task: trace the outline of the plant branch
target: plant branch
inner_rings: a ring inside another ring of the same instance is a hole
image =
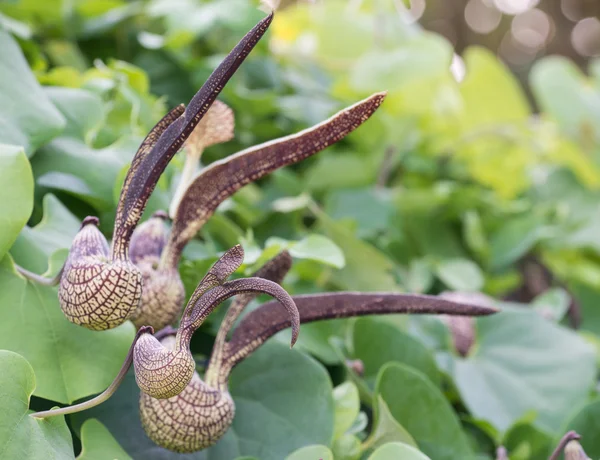
[[[246,306],[259,294],[256,293],[247,293],[237,297],[229,309],[219,328],[213,347],[208,369],[205,374],[205,382],[211,387],[221,389],[227,384],[228,372],[223,370],[228,367],[223,365],[227,350],[226,338],[233,325]],[[291,255],[287,251],[283,251],[270,260],[259,269],[253,276],[275,282],[281,284],[285,276],[291,267],[292,263]]]
[[[300,313],[301,323],[307,323],[322,320],[381,314],[441,314],[465,316],[478,316],[494,314],[499,310],[494,308],[450,301],[435,296],[411,294],[385,293],[337,292],[333,293],[294,296],[293,299]],[[235,330],[229,343],[227,359],[232,367],[244,359],[276,333],[290,326],[289,320],[277,306],[275,301],[271,301],[254,310],[244,318]]]
[[[38,412],[30,414],[32,417],[41,419],[54,416],[74,413],[89,409],[98,405],[109,399],[116,391],[124,379],[132,363],[133,351],[135,345],[140,337],[141,336],[146,333],[153,333],[152,327],[148,326],[142,326],[138,331],[130,348],[123,364],[119,372],[109,387],[104,392],[92,399],[78,404],[61,408]]]
[[[17,272],[25,278],[29,280],[37,283],[44,286],[56,286],[60,281],[63,271],[64,265],[55,276],[51,278],[36,274],[22,267],[15,263],[14,266]]]
[[[364,123],[380,107],[386,95],[385,91],[373,95],[339,112],[323,122],[296,134],[284,137],[247,149],[215,162],[204,168],[188,187],[178,206],[171,233],[160,263],[162,267],[176,267],[178,263],[183,249],[214,213],[218,205],[248,183],[255,181],[284,166],[297,163],[337,142]]]

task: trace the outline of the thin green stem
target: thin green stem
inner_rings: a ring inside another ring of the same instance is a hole
[[[55,286],[59,283],[64,267],[52,278],[49,278],[29,271],[15,263],[14,265],[17,272],[25,278],[38,284],[46,286]]]
[[[136,343],[143,333],[154,333],[153,328],[149,326],[142,326],[138,331],[129,350],[126,358],[118,374],[111,384],[104,392],[92,399],[78,404],[61,408],[38,412],[30,414],[32,417],[41,419],[53,416],[69,414],[79,412],[96,406],[109,399],[116,391],[124,379],[132,363],[133,357],[133,350]]]

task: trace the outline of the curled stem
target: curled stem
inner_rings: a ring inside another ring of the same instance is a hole
[[[81,403],[66,407],[33,413],[30,416],[41,419],[53,416],[69,414],[79,412],[97,406],[110,398],[116,391],[124,379],[132,363],[133,351],[135,345],[140,337],[146,333],[153,333],[152,327],[148,326],[142,326],[138,331],[130,348],[123,364],[119,372],[113,381],[107,389],[96,397]]]
[[[550,456],[548,460],[558,460],[559,456],[564,450],[567,444],[571,441],[576,440],[580,440],[581,436],[577,432],[573,431],[569,431],[562,437],[559,443],[555,449]]]
[[[25,278],[29,280],[37,283],[44,286],[56,286],[60,281],[63,271],[64,266],[54,277],[50,278],[32,272],[22,267],[15,263],[14,265],[17,272]]]
[[[228,310],[227,313],[220,326],[215,340],[208,368],[205,375],[205,382],[211,387],[222,390],[226,387],[228,375],[227,366],[224,366],[224,357],[227,353],[227,344],[226,339],[235,322],[245,308],[258,294],[256,293],[247,293],[238,296]],[[292,263],[291,255],[287,251],[283,251],[269,261],[252,276],[275,282],[281,284],[285,276],[291,267]]]

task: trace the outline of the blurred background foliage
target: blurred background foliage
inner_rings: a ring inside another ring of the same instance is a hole
[[[298,346],[328,365],[335,384],[344,381],[346,357],[366,362],[366,379],[355,380],[362,402],[371,408],[386,399],[386,381],[443,380],[445,416],[459,420],[469,442],[444,455],[423,448],[428,435],[406,425],[414,418],[395,394],[374,411],[379,419],[389,412],[433,459],[468,451],[489,459],[500,442],[512,450],[511,459],[542,458],[577,408],[596,397],[593,347],[600,348],[600,62],[600,4],[594,0],[325,0],[313,2],[283,1],[268,34],[220,96],[236,115],[235,141],[207,149],[202,158],[204,165],[251,145],[283,136],[322,121],[338,109],[376,91],[389,91],[385,104],[369,122],[345,140],[297,166],[281,170],[260,183],[249,185],[224,204],[186,251],[181,272],[190,291],[219,252],[241,241],[247,253],[244,269],[249,273],[283,247],[289,247],[296,262],[285,284],[291,293],[336,290],[484,293],[506,302],[531,305],[478,326],[476,335],[463,351],[447,332],[457,331],[444,321],[387,319],[375,330],[369,320],[328,322],[304,327]],[[249,0],[10,0],[0,3],[0,143],[21,146],[30,160],[36,184],[33,216],[10,251],[15,260],[29,270],[44,272],[52,255],[68,247],[81,217],[97,214],[109,234],[122,179],[138,142],[168,108],[189,100],[224,55],[264,13]],[[168,207],[184,160],[181,154],[170,165],[153,196],[146,214]],[[357,414],[332,443],[337,458],[350,458],[365,427]],[[418,378],[405,369],[382,369],[387,361],[378,355],[396,341],[424,359],[392,355],[389,360],[419,368]],[[209,324],[195,340],[196,351],[205,353],[217,326]],[[592,440],[587,453],[600,452],[600,441]],[[598,404],[583,409],[600,419]],[[388,341],[377,339],[391,326]]]

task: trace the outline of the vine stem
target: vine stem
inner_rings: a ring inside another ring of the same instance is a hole
[[[66,407],[33,413],[29,416],[36,418],[41,419],[53,416],[70,414],[82,411],[97,406],[110,398],[116,391],[124,379],[132,363],[133,355],[133,350],[139,338],[144,334],[154,332],[152,326],[142,326],[138,331],[129,350],[126,358],[119,372],[109,387],[99,395],[92,399],[81,403]]]
[[[22,267],[15,263],[14,266],[16,270],[20,275],[29,280],[37,283],[44,286],[56,286],[59,282],[63,272],[63,267],[53,278],[49,278],[32,272]]]
[[[558,460],[559,456],[564,450],[564,449],[569,442],[575,440],[580,440],[581,436],[577,432],[573,431],[569,431],[562,437],[559,443],[556,448],[551,455],[548,460]]]

